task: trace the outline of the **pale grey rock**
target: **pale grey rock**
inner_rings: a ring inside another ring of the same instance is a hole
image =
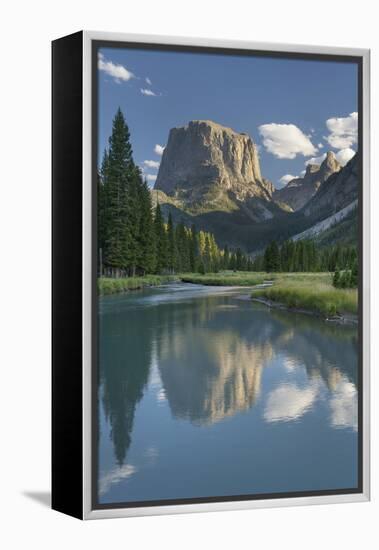
[[[163,154],[160,167],[154,189],[160,190],[171,196],[179,196],[191,202],[199,202],[211,192],[212,199],[216,202],[221,200],[221,195],[227,195],[238,201],[243,201],[250,197],[258,197],[270,201],[274,189],[272,183],[262,177],[260,167],[257,149],[250,136],[245,133],[240,133],[211,121],[205,120],[195,120],[189,122],[186,126],[171,129],[166,147]]]

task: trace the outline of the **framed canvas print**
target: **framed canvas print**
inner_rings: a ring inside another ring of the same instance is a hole
[[[53,455],[52,486],[53,508],[80,519],[368,500],[369,487],[369,52],[365,50],[81,32],[53,41]]]

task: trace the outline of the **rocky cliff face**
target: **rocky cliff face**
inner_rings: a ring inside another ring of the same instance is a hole
[[[212,200],[217,199],[217,194],[225,193],[239,201],[243,201],[250,197],[256,196],[269,201],[273,191],[272,184],[263,178],[261,174],[257,149],[252,140],[247,134],[235,132],[231,129],[207,120],[193,120],[187,126],[171,129],[166,147],[164,151],[155,187],[170,196],[175,196],[191,202],[197,202],[206,198],[207,193],[211,192]]]
[[[336,158],[333,152],[328,152],[326,157],[321,165],[307,164],[306,172],[303,178],[296,178],[290,181],[283,189],[277,190],[273,193],[273,199],[277,202],[286,204],[294,211],[301,209],[317,192],[321,185],[333,174],[340,171],[341,167]]]
[[[332,174],[323,184],[312,198],[303,209],[305,216],[318,214],[322,217],[325,217],[341,210],[357,200],[358,196],[359,169],[358,154],[355,155],[341,170]]]

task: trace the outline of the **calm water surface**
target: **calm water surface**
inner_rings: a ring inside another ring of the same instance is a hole
[[[332,489],[357,487],[357,332],[355,328],[332,325],[311,317],[272,310],[242,298],[246,290],[205,287],[198,285],[174,284],[158,288],[105,298],[100,300],[99,345],[99,452],[98,497],[100,503],[107,503]]]

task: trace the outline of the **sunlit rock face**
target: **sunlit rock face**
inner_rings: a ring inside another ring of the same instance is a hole
[[[294,211],[301,209],[316,193],[322,184],[333,174],[341,170],[341,166],[337,160],[333,152],[328,152],[326,157],[321,165],[312,164],[308,164],[304,176],[300,178],[296,178],[292,180],[283,188],[275,191],[273,195],[274,200],[288,205]]]
[[[273,355],[273,350],[270,344],[249,344],[233,331],[224,331],[221,338],[219,333],[213,333],[209,330],[192,329],[194,339],[197,343],[196,349],[190,346],[187,339],[177,337],[177,342],[163,343],[159,360],[161,378],[170,407],[175,416],[188,419],[195,424],[202,425],[211,424],[248,409],[253,406],[260,394],[262,371]]]
[[[169,135],[167,146],[164,151],[156,182],[155,189],[160,190],[171,196],[179,195],[193,200],[197,199],[212,188],[217,192],[232,192],[238,200],[244,200],[249,197],[255,196],[270,199],[274,188],[270,182],[262,178],[257,149],[250,136],[244,133],[240,133],[209,120],[192,120],[185,126],[171,129]]]
[[[358,197],[359,182],[360,178],[359,156],[357,152],[352,158],[340,171],[336,172],[329,177],[302,210],[306,216],[321,212],[325,215],[337,212],[354,202]]]

